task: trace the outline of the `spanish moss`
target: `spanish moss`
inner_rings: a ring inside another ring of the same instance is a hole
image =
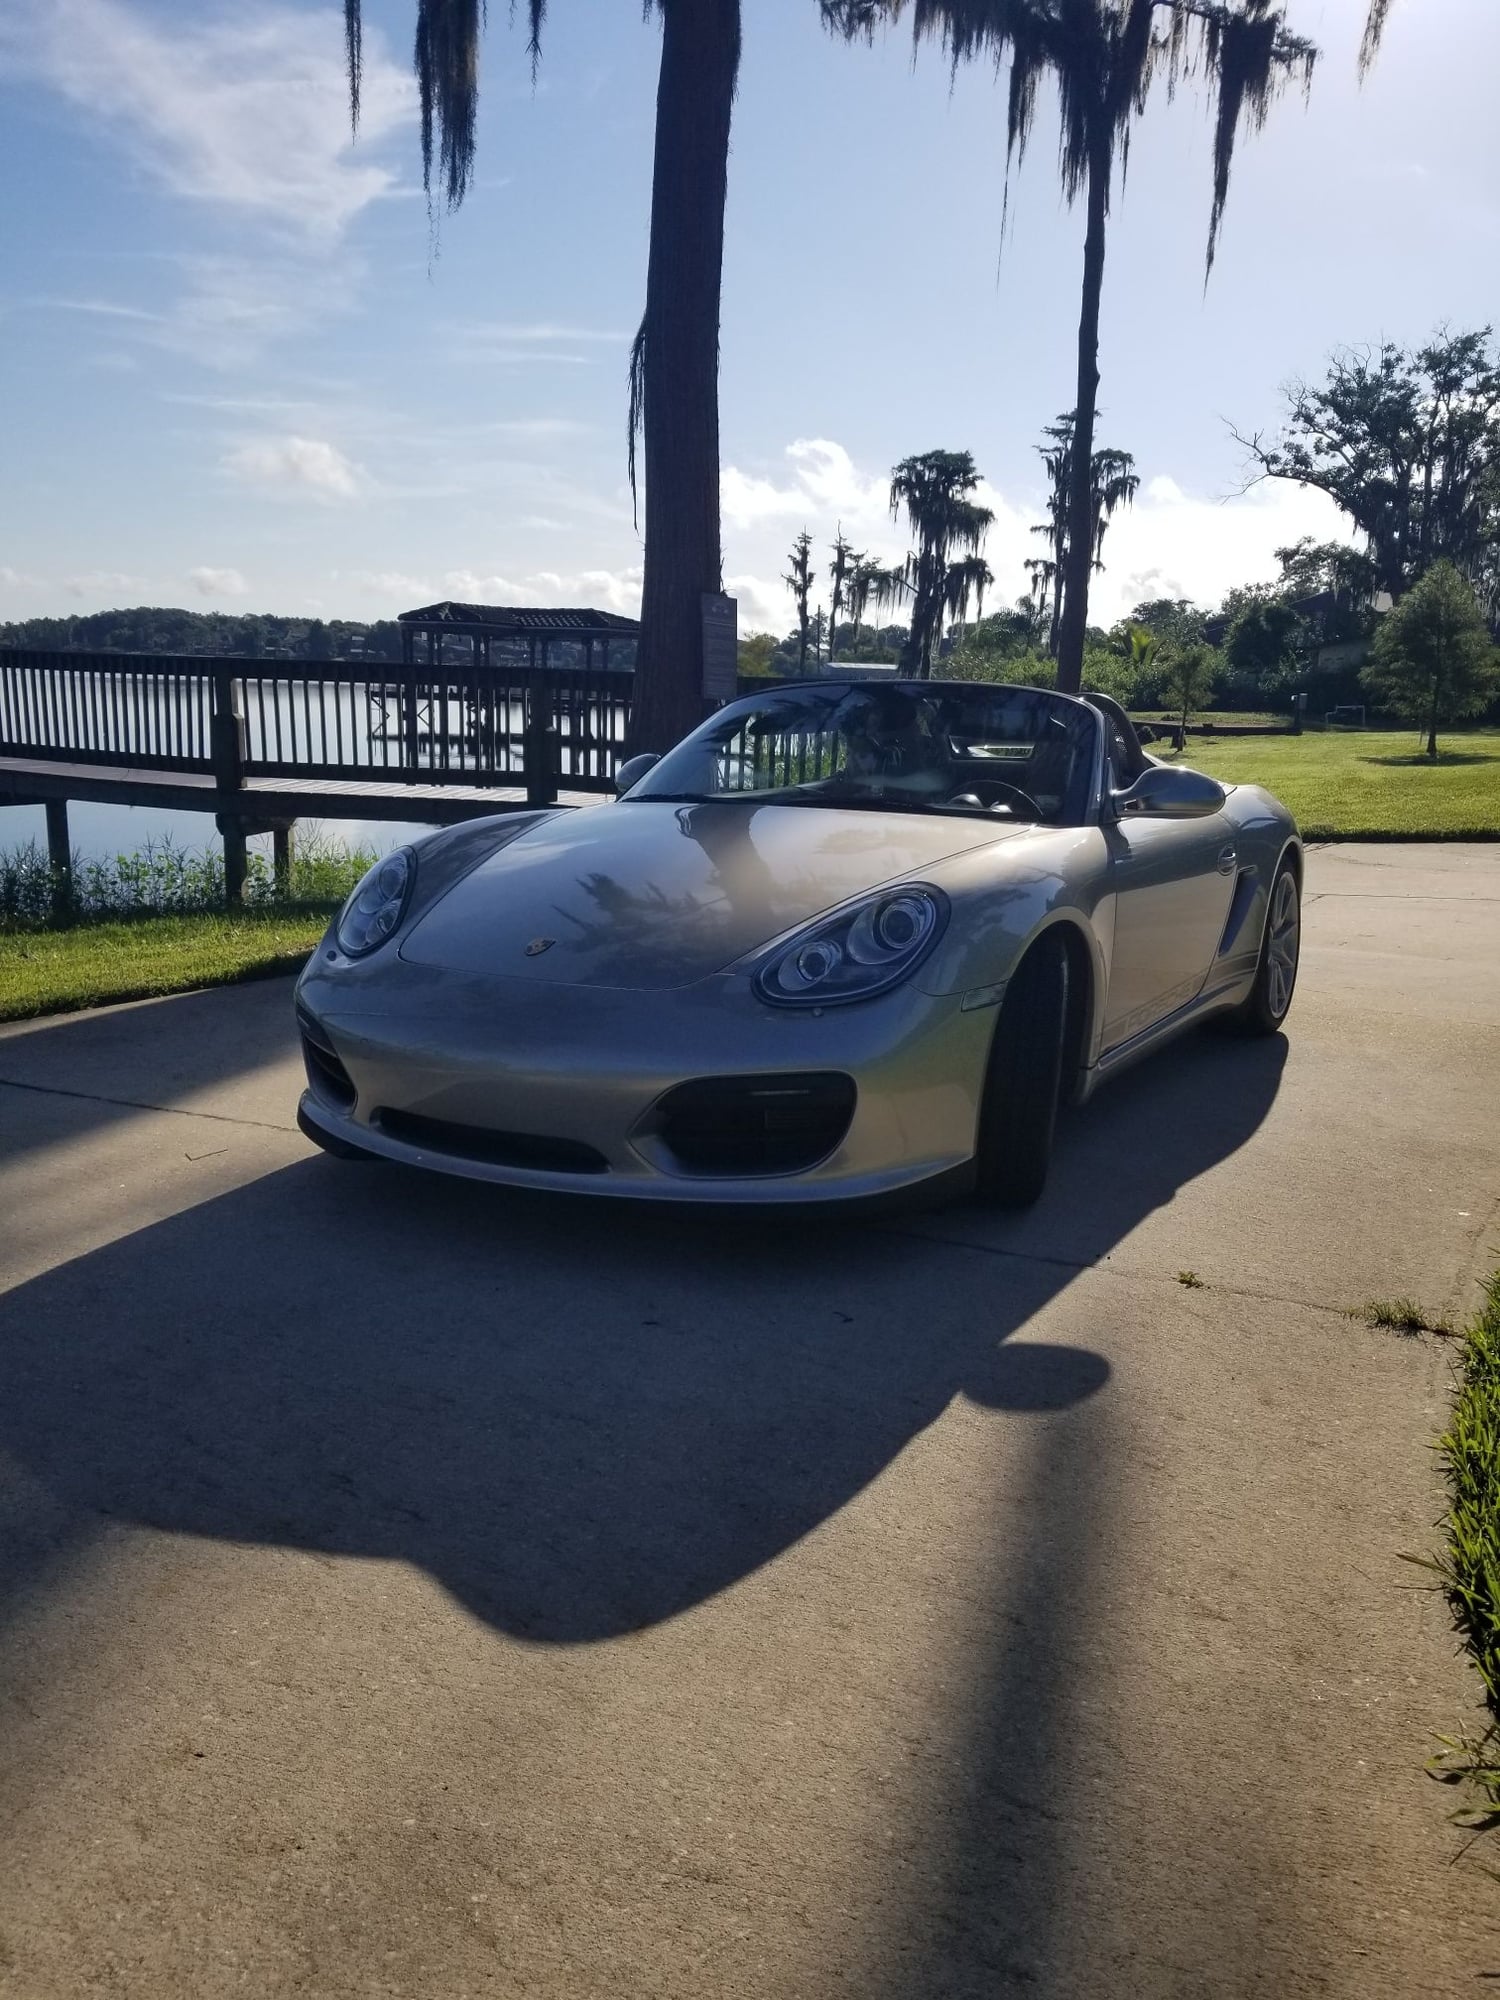
[[[1373,63],[1378,52],[1391,5],[1391,0],[1370,0],[1370,9],[1363,36],[1359,56],[1359,70],[1362,78]]]
[[[644,314],[632,344],[628,368],[627,455],[627,471],[632,503],[633,525],[639,527],[638,496],[638,446],[644,421],[645,395],[645,368],[647,333],[647,320]]]
[[[360,112],[363,61],[361,0],[344,0],[349,93],[352,131],[357,132]]]
[[[1057,86],[1060,116],[1058,162],[1062,188],[1070,204],[1078,199],[1096,170],[1112,180],[1116,159],[1125,168],[1132,125],[1145,109],[1153,82],[1160,78],[1171,97],[1179,84],[1203,77],[1216,92],[1212,198],[1204,276],[1212,271],[1238,134],[1261,127],[1271,103],[1291,79],[1309,84],[1317,49],[1287,27],[1286,8],[1272,0],[910,0],[914,38],[939,42],[954,69],[971,60],[988,60],[1006,75],[1006,199],[1012,169],[1022,162],[1031,136],[1039,84],[1049,76]],[[890,0],[889,13],[902,12],[909,0]],[[1389,0],[1373,0],[1382,13]]]
[[[434,163],[443,201],[451,211],[461,204],[469,186],[474,163],[478,96],[479,46],[487,12],[485,0],[418,0],[413,65],[418,84],[424,188],[431,208],[434,194]],[[363,59],[362,0],[344,0],[351,115],[356,129],[360,112]],[[547,0],[527,0],[528,52],[535,80]]]

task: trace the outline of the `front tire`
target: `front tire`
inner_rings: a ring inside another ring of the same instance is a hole
[[[982,1202],[999,1207],[1030,1207],[1041,1194],[1050,1168],[1061,1089],[1068,1010],[1069,964],[1066,950],[1060,938],[1044,937],[1031,947],[1010,981],[996,1025],[982,1097],[975,1161],[976,1191]]]
[[[1254,985],[1249,996],[1230,1018],[1236,1030],[1247,1035],[1265,1038],[1280,1032],[1290,1008],[1300,959],[1300,885],[1295,864],[1289,857],[1282,862],[1272,886]]]

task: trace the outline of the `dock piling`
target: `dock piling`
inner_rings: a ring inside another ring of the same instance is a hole
[[[72,855],[66,798],[44,800],[45,820],[49,863],[52,880],[52,910],[54,921],[64,921],[72,912],[74,899],[73,890]]]

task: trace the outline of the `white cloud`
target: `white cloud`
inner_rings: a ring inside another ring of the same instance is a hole
[[[95,570],[62,579],[62,588],[68,595],[78,599],[93,599],[139,586],[142,579],[126,573],[106,570]]]
[[[444,573],[441,593],[460,601],[495,604],[548,605],[584,605],[635,618],[639,615],[643,568],[638,564],[616,569],[599,567],[567,572],[539,569],[520,578],[459,568]]]
[[[137,267],[137,291],[153,300],[150,309],[122,298],[36,296],[23,302],[31,310],[79,315],[113,328],[122,339],[131,339],[213,369],[234,370],[252,366],[270,343],[300,334],[341,314],[358,301],[368,271],[363,258],[351,250],[305,244],[284,246],[262,254],[153,252],[131,253],[122,268]],[[287,414],[308,405],[277,397],[197,397],[181,390],[163,391],[164,401]],[[92,357],[94,365],[138,366],[133,354],[105,354]]]
[[[739,636],[744,637],[756,631],[771,631],[779,640],[795,623],[790,594],[779,578],[769,579],[748,573],[742,573],[724,578],[725,592],[737,600]]]
[[[1157,596],[1186,597],[1204,606],[1215,606],[1232,586],[1275,579],[1279,572],[1274,551],[1308,535],[1318,540],[1353,541],[1349,523],[1323,494],[1282,482],[1269,482],[1226,501],[1186,491],[1168,476],[1151,479],[1133,507],[1114,516],[1104,543],[1105,573],[1096,579],[1090,594],[1090,620],[1110,624],[1138,603]]]
[[[773,479],[746,473],[734,466],[725,467],[721,479],[721,505],[725,519],[735,527],[751,527],[774,520],[799,521],[805,518],[811,528],[827,519],[830,528],[841,520],[847,531],[880,529],[889,536],[888,477],[861,474],[844,446],[825,439],[798,439],[786,447],[784,456],[792,463],[792,483],[780,485]]]
[[[360,588],[404,601],[408,606],[415,606],[432,600],[434,594],[428,581],[394,570],[355,572],[351,580]]]
[[[247,443],[228,453],[222,461],[223,469],[237,480],[275,492],[329,502],[357,498],[365,482],[361,473],[337,446],[325,440],[290,436]]]
[[[1320,540],[1351,540],[1348,525],[1324,496],[1285,484],[1268,483],[1227,501],[1190,491],[1166,472],[1146,480],[1133,508],[1120,511],[1109,526],[1104,548],[1105,571],[1091,583],[1090,621],[1109,625],[1146,597],[1172,595],[1215,606],[1232,586],[1277,576],[1274,550],[1309,534]],[[725,585],[741,599],[740,629],[789,630],[794,617],[791,593],[780,579],[790,538],[804,523],[814,536],[815,604],[827,605],[829,546],[839,520],[850,537],[881,561],[891,561],[908,547],[906,524],[890,520],[887,473],[865,472],[842,445],[827,439],[801,439],[785,449],[790,475],[782,479],[726,467],[722,481],[722,507],[736,574]],[[982,480],[974,496],[995,514],[984,552],[996,580],[985,609],[1008,605],[1027,590],[1025,561],[1042,547],[1030,529],[1044,514],[1041,490],[1010,494]]]
[[[235,568],[200,565],[187,571],[187,579],[199,593],[207,597],[219,596],[228,597],[248,595],[249,586],[242,573]]]
[[[634,618],[639,618],[644,570],[642,565],[632,565],[620,570],[592,569],[579,572],[575,578],[560,580],[567,591],[592,608],[603,609]]]
[[[40,297],[26,301],[28,305],[39,308],[66,311],[92,316],[127,320],[143,323],[158,323],[162,315],[132,305],[94,298],[74,298]]]
[[[462,339],[479,343],[494,342],[524,346],[611,344],[622,344],[631,338],[625,330],[592,328],[553,323],[469,322],[456,328]]]
[[[336,236],[366,206],[393,191],[397,175],[374,157],[381,141],[414,116],[412,82],[389,60],[379,35],[366,35],[360,144],[350,142],[341,24],[332,7],[302,12],[275,6],[227,10],[205,19],[182,7],[169,27],[129,0],[46,0],[0,22],[0,68],[40,78],[101,127],[116,133],[135,162],[175,195],[248,213],[301,235]]]
[[[462,602],[502,604],[517,601],[537,601],[537,592],[526,585],[497,574],[481,574],[469,569],[457,569],[446,572],[443,578],[443,595]]]

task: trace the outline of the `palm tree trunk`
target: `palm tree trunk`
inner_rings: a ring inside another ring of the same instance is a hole
[[[1095,150],[1089,168],[1084,269],[1078,340],[1078,370],[1067,506],[1068,542],[1058,647],[1057,688],[1076,694],[1081,685],[1092,555],[1091,535],[1092,503],[1091,478],[1098,385],[1099,318],[1105,255],[1105,232],[1110,173],[1109,152]]]
[[[1057,655],[1060,637],[1062,587],[1064,548],[1061,537],[1054,546],[1054,570],[1052,592],[1052,607],[1048,633],[1047,650],[1053,657]]]
[[[720,294],[730,125],[740,51],[740,0],[662,0],[663,41],[658,90],[644,338],[642,423],[645,485],[645,557],[631,747],[664,752],[702,718],[702,593],[721,589],[718,393]]]

